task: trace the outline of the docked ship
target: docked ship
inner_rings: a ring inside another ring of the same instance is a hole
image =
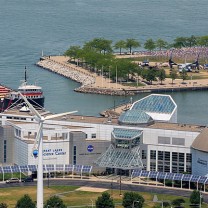
[[[31,85],[27,83],[27,79],[26,70],[25,72],[25,78],[24,80],[17,90],[12,90],[7,93],[5,93],[5,96],[0,98],[0,112],[2,112],[6,110],[14,107],[17,106],[21,107],[25,105],[24,103],[25,103],[21,96],[20,97],[20,93],[25,96],[30,103],[36,108],[42,109],[44,106],[44,97],[43,92],[41,87],[36,85]]]

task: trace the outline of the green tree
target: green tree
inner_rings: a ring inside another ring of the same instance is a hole
[[[145,43],[144,44],[144,48],[150,51],[154,50],[156,47],[156,46],[155,42],[151,39],[147,39]]]
[[[158,48],[160,50],[167,48],[168,44],[167,42],[159,38],[155,43],[157,49]]]
[[[111,198],[109,193],[108,192],[104,192],[103,191],[102,196],[99,196],[96,201],[96,208],[114,208],[115,206],[112,198]]]
[[[8,207],[6,203],[0,203],[0,208],[7,208]]]
[[[136,48],[141,46],[141,44],[137,41],[134,39],[127,39],[126,42],[126,47],[129,48],[130,55],[132,52],[132,48]]]
[[[208,36],[201,36],[203,37],[199,37],[198,39],[198,43],[201,47],[202,46],[208,47]]]
[[[130,208],[134,207],[135,208],[139,208],[143,207],[144,201],[145,201],[143,197],[142,196],[135,192],[125,192],[123,198],[122,204],[124,208]]]
[[[156,81],[156,74],[157,74],[155,69],[150,69],[146,71],[146,73],[145,77],[148,82],[150,82],[151,85],[152,83],[152,81]]]
[[[44,208],[49,208],[47,207],[54,208],[64,208],[68,207],[63,203],[63,201],[60,197],[56,196],[53,196],[49,198],[46,202],[44,206]]]
[[[126,49],[127,47],[126,46],[126,42],[123,40],[119,40],[121,41],[116,42],[114,46],[115,49],[119,49],[120,53],[121,56],[121,51],[122,49]]]
[[[171,204],[175,206],[181,206],[182,203],[185,203],[185,200],[182,198],[177,198],[173,200]]]
[[[187,38],[185,37],[178,37],[174,39],[173,47],[178,48],[186,47],[187,45]]]
[[[187,71],[184,69],[182,69],[182,71],[180,75],[184,83],[184,79],[185,80],[188,78]]]
[[[202,197],[200,192],[196,190],[195,190],[191,193],[190,198],[190,203],[193,204],[200,204],[200,201],[202,203],[203,202],[203,198],[200,199],[200,197]]]
[[[79,58],[79,53],[80,55],[81,50],[80,46],[70,46],[70,47],[64,54],[65,56],[69,56],[69,57],[74,59],[75,60],[77,58]]]
[[[107,53],[105,52],[110,53],[112,52],[112,48],[111,46],[112,42],[113,41],[102,38],[94,38],[94,39],[84,44],[86,45],[83,47],[91,48],[91,49],[93,48],[101,53],[102,53],[106,54]]]
[[[173,69],[170,74],[170,78],[172,79],[172,83],[173,85],[173,81],[177,78],[178,74],[177,76],[177,71],[174,69]]]
[[[164,69],[160,69],[157,74],[158,78],[161,82],[162,85],[162,81],[164,81],[166,77],[166,74]]]
[[[197,45],[197,37],[193,35],[192,36],[187,38],[187,43],[188,47],[192,47]]]
[[[29,195],[25,194],[27,195],[25,195],[17,201],[17,203],[15,207],[18,208],[35,208],[36,206],[34,202],[32,200]]]

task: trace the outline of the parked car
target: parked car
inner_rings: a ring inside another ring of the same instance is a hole
[[[35,180],[31,177],[27,177],[27,178],[22,179],[22,182],[33,182]]]
[[[6,179],[6,183],[19,183],[21,181],[17,178],[11,178],[7,180]]]

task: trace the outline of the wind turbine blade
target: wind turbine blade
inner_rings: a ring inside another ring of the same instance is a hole
[[[26,99],[26,97],[19,92],[19,94],[29,107],[32,112],[40,119],[41,119],[41,116],[38,112],[32,105],[33,104],[29,104],[31,103]]]
[[[38,141],[40,140],[40,136],[42,127],[42,123],[40,123],[38,129],[37,134],[35,140],[33,149],[38,149],[36,146]]]
[[[71,114],[78,112],[79,111],[70,111],[72,112],[67,112],[53,115],[46,116],[45,119],[46,120],[54,118],[63,116]]]

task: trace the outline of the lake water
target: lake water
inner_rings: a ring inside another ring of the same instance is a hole
[[[174,0],[170,1],[164,0],[128,0],[87,0],[38,0],[34,1],[28,0],[0,0],[0,55],[0,83],[8,86],[12,88],[17,88],[24,77],[24,67],[27,66],[30,83],[36,83],[42,86],[46,97],[45,107],[52,112],[63,112],[71,110],[78,110],[79,114],[88,115],[99,115],[99,112],[123,101],[131,98],[76,93],[72,90],[79,85],[72,81],[46,71],[35,66],[43,51],[43,55],[57,55],[61,54],[72,45],[81,45],[85,42],[97,37],[101,37],[115,41],[122,40],[129,38],[134,38],[138,40],[142,43],[149,38],[155,39],[160,38],[171,42],[175,38],[179,36],[200,36],[207,35],[208,17],[208,4],[207,0],[193,1],[195,0]],[[171,93],[171,94],[178,106],[178,121],[188,123],[207,124],[208,106],[208,92],[203,91],[199,92],[189,92]],[[143,97],[147,94],[143,94],[132,97],[135,100]]]

